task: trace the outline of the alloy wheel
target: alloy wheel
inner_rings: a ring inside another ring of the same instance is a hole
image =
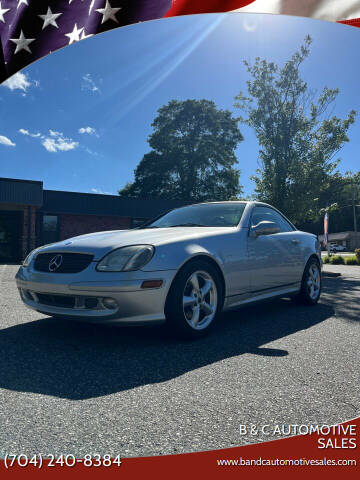
[[[208,327],[214,318],[216,314],[218,303],[218,294],[216,285],[214,280],[209,273],[202,271],[195,271],[188,279],[185,286],[183,294],[183,310],[186,321],[194,330],[202,330]]]
[[[320,272],[318,266],[314,263],[310,265],[307,281],[307,290],[309,295],[312,300],[316,300],[318,297],[320,293],[321,281],[320,276]]]

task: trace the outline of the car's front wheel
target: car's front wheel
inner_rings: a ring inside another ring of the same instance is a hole
[[[210,332],[214,327],[221,313],[223,302],[223,288],[221,278],[217,268],[210,263],[200,259],[189,262],[178,273],[170,289],[166,303],[165,311],[167,326],[172,332],[188,338],[199,338]]]
[[[319,262],[316,258],[311,258],[307,263],[303,274],[300,293],[294,298],[297,302],[308,305],[315,305],[319,300],[321,294],[322,284],[321,271]]]

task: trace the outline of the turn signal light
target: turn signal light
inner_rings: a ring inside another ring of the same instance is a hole
[[[141,287],[141,288],[145,289],[152,288],[159,288],[162,286],[163,282],[162,280],[151,280],[147,281],[143,281]]]

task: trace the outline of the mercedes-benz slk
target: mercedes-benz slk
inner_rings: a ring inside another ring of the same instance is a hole
[[[222,311],[262,300],[289,296],[300,302],[310,305],[316,304],[321,294],[321,264],[320,243],[315,235],[297,230],[289,220],[272,206],[259,202],[230,202],[195,204],[175,209],[137,229],[100,232],[83,235],[38,248],[28,255],[16,276],[17,285],[23,302],[30,308],[49,316],[97,322],[103,324],[143,325],[153,323],[164,323],[175,332],[194,337],[208,333],[220,320]]]

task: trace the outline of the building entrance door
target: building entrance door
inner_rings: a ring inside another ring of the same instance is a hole
[[[16,262],[20,261],[22,256],[21,249],[22,224],[23,216],[23,212],[19,211],[0,211],[0,263],[12,262]]]

